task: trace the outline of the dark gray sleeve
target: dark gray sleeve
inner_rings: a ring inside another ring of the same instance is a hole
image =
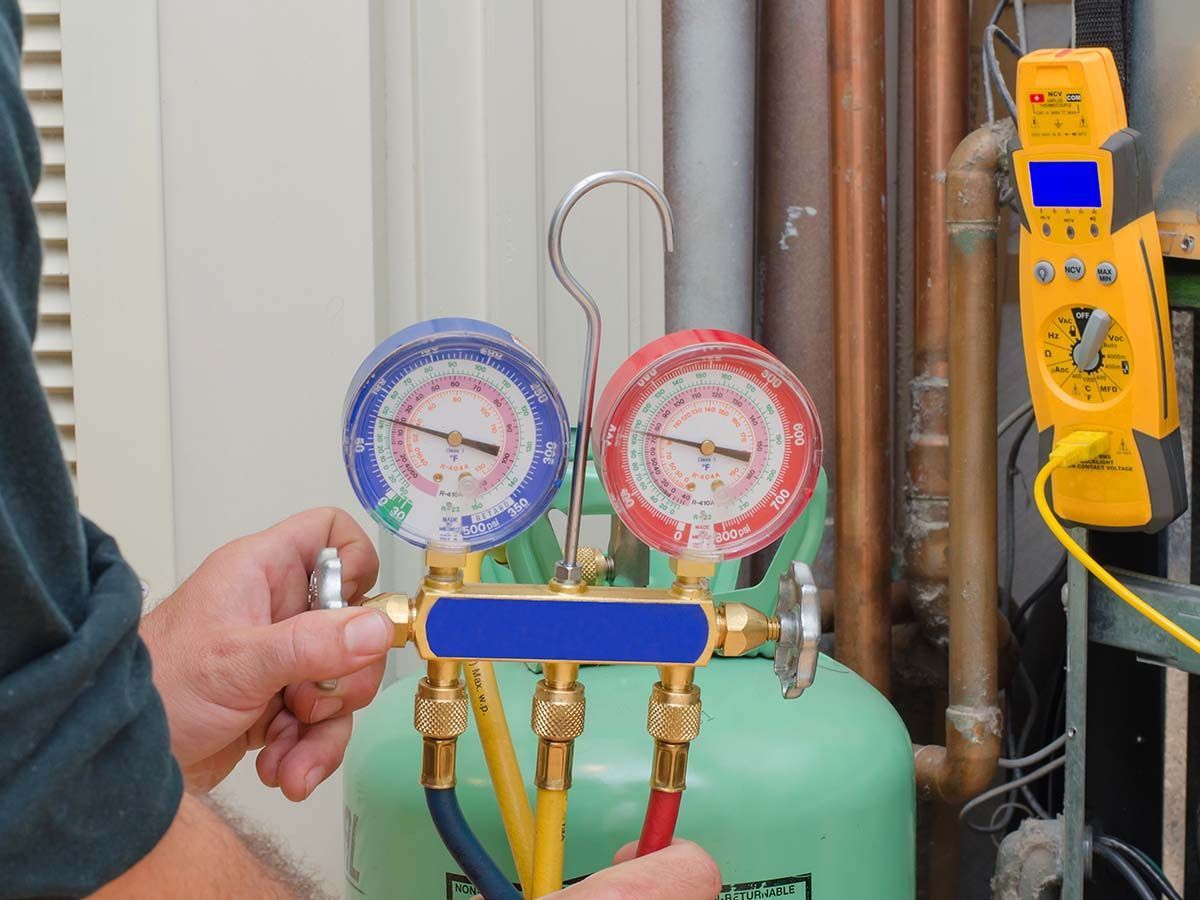
[[[180,772],[170,753],[165,713],[151,682],[149,656],[137,633],[141,607],[140,585],[110,537],[80,517],[55,428],[38,379],[32,348],[41,260],[32,196],[40,169],[37,135],[19,86],[21,19],[15,0],[0,0],[0,898],[84,896],[116,877],[152,849],[174,818],[182,788]]]

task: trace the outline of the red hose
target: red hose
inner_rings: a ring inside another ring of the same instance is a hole
[[[682,792],[669,792],[652,789],[647,806],[645,818],[636,853],[637,858],[670,846],[672,841],[678,817]]]

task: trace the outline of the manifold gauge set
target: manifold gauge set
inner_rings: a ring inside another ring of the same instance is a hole
[[[700,735],[700,691],[693,674],[718,652],[728,656],[771,651],[785,699],[798,697],[815,675],[820,620],[817,590],[804,563],[788,563],[766,609],[715,599],[709,585],[720,564],[763,550],[784,537],[803,511],[821,478],[821,428],[816,409],[798,378],[767,350],[739,334],[700,329],[669,334],[649,343],[621,365],[595,402],[600,318],[598,307],[561,260],[562,225],[578,199],[597,186],[623,182],[653,199],[662,219],[668,251],[673,243],[671,210],[659,187],[642,175],[618,170],[590,176],[567,193],[550,222],[550,260],[557,277],[588,317],[582,394],[574,430],[559,392],[543,364],[517,337],[495,325],[467,318],[439,318],[405,327],[371,352],[352,379],[344,408],[342,446],[349,480],[359,501],[386,530],[426,553],[427,574],[413,594],[384,594],[362,601],[384,611],[395,624],[395,647],[412,643],[429,670],[418,686],[413,719],[424,743],[420,774],[435,825],[447,848],[485,898],[521,896],[473,841],[454,800],[456,742],[467,726],[469,706],[462,668],[512,660],[541,666],[544,676],[534,694],[531,721],[539,740],[534,781],[538,788],[532,848],[520,833],[531,812],[500,804],[525,897],[539,897],[561,887],[566,793],[571,783],[572,746],[584,731],[583,664],[656,666],[660,678],[651,685],[647,725],[655,746],[649,769],[650,799],[639,854],[669,844],[685,781],[688,745]],[[668,558],[674,583],[659,588],[613,577],[612,559],[600,566],[578,546],[585,483],[596,472],[619,523],[642,547]],[[480,560],[486,555],[500,560],[563,494],[570,494],[561,559],[542,583],[482,583]],[[326,550],[314,571],[312,604],[337,607],[337,554]],[[487,756],[498,797],[512,795],[503,764]],[[504,741],[485,740],[485,752],[505,756]],[[571,458],[572,482],[563,484]]]

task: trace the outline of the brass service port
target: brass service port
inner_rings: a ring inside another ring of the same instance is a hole
[[[456,740],[467,728],[468,709],[464,683],[459,675],[460,664],[456,662],[435,661],[429,663],[427,676],[418,683],[414,705],[414,727],[423,737],[421,783],[426,788],[446,789],[455,787]]]
[[[570,788],[572,780],[573,741],[584,732],[586,705],[583,686],[575,680],[579,668],[570,664],[558,663],[545,665],[545,678],[536,686],[532,702],[531,727],[539,739],[537,762],[534,779],[537,787],[549,790],[564,791]]]
[[[650,783],[651,789],[668,792],[680,792],[686,788],[686,769],[690,742],[698,737],[701,725],[701,708],[700,689],[692,682],[693,670],[686,667],[663,667],[663,680],[653,686],[648,706],[647,732],[655,741]]]

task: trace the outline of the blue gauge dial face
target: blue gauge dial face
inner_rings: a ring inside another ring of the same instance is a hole
[[[504,331],[482,322],[456,319],[422,323],[391,337],[365,362],[348,395],[344,426],[343,453],[353,487],[361,503],[378,521],[414,546],[474,551],[493,547],[512,539],[546,511],[561,483],[565,469],[568,423],[563,402],[540,362]]]

